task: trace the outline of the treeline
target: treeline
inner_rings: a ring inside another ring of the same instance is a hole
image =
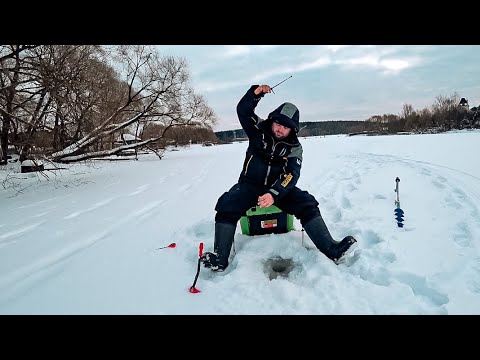
[[[214,138],[212,127],[217,121],[217,117],[203,97],[196,93],[190,85],[190,75],[186,59],[160,55],[154,47],[136,45],[118,46],[70,45],[0,45],[0,164],[6,164],[10,151],[18,152],[21,161],[40,156],[56,162],[70,162],[113,155],[128,150],[151,146],[160,149],[169,142],[181,143],[196,137]],[[126,133],[134,135],[135,141],[126,143],[118,140]]]
[[[389,114],[372,116],[366,122],[374,124],[377,131],[385,132],[390,134],[400,132],[414,132],[418,133],[429,132],[442,132],[457,129],[480,128],[480,110],[479,106],[470,108],[466,99],[461,97],[456,92],[449,96],[440,95],[435,98],[435,102],[429,108],[425,108],[418,110],[414,109],[412,105],[408,104],[403,105],[400,115]]]
[[[433,105],[429,108],[415,110],[411,104],[404,104],[399,115],[391,114],[375,115],[364,121],[349,121],[345,120],[313,122],[300,122],[300,127],[299,136],[320,136],[327,135],[348,134],[352,135],[359,134],[393,134],[401,132],[412,132],[416,133],[431,132],[441,132],[454,129],[475,128],[480,128],[480,106],[469,108],[467,100],[459,97],[456,92],[449,96],[437,96]],[[215,133],[219,140],[223,142],[228,142],[245,139],[246,135],[242,128],[237,130],[220,131]]]
[[[303,137],[343,134],[367,131],[371,131],[376,129],[376,124],[363,121],[353,121],[340,120],[336,121],[308,122],[300,122],[300,127],[299,136],[305,136]],[[238,140],[242,140],[246,138],[246,132],[242,129],[238,129],[232,130],[214,132],[220,141],[225,142],[229,142]]]

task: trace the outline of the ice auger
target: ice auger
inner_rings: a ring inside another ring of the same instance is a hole
[[[400,180],[397,176],[396,181],[396,186],[395,191],[397,195],[396,198],[395,203],[396,207],[394,211],[397,222],[398,227],[403,227],[404,215],[404,211],[400,208],[399,191],[399,184]]]

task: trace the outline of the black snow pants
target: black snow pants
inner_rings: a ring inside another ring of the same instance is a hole
[[[257,205],[258,196],[265,194],[270,187],[248,183],[237,183],[228,191],[222,194],[218,200],[215,209],[217,212],[215,218],[215,222],[228,223],[236,225],[240,218],[245,215],[247,210]],[[296,187],[295,187],[285,195],[278,203],[273,204],[286,213],[294,215],[300,222],[303,225],[313,218],[320,215],[319,204],[313,195]]]

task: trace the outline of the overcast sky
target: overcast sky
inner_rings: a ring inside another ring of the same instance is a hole
[[[189,62],[194,89],[204,96],[219,118],[218,124],[214,127],[214,131],[240,128],[235,109],[238,101],[251,84],[275,85],[291,75],[292,77],[274,89],[275,95],[265,98],[259,105],[257,113],[263,117],[283,102],[291,101],[300,109],[300,121],[351,120],[365,120],[374,115],[401,114],[403,104],[410,104],[417,110],[433,105],[437,96],[452,96],[455,92],[467,99],[471,107],[480,105],[480,66],[480,45],[338,45],[180,45],[158,45],[161,54],[183,57]]]

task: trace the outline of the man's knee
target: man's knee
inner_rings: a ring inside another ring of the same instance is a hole
[[[241,207],[238,202],[234,200],[229,192],[225,192],[218,200],[214,210],[216,210],[215,221],[223,223],[236,224],[239,220],[242,215],[242,211]]]
[[[304,208],[299,212],[297,216],[301,223],[303,225],[307,223],[312,219],[316,217],[320,216],[320,212],[317,206],[311,206]]]
[[[242,215],[238,213],[224,212],[217,212],[215,216],[215,222],[218,223],[225,223],[229,224],[236,225],[240,219]]]

